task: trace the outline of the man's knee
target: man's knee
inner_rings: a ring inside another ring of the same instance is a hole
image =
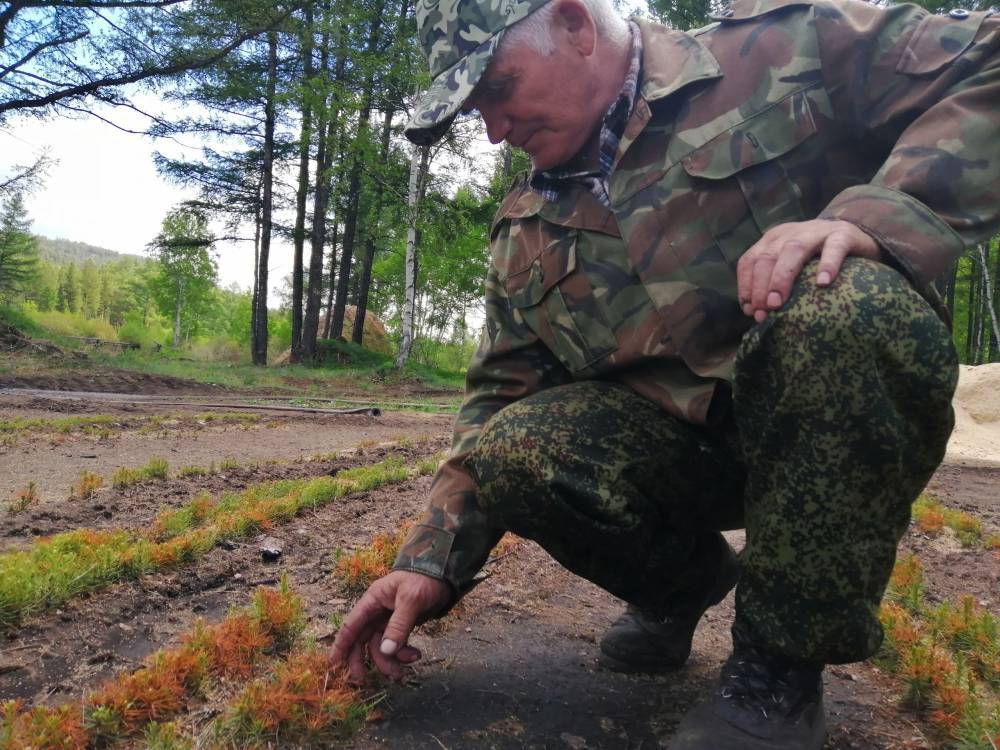
[[[751,330],[744,339],[738,355],[738,366],[752,363],[756,355],[766,352],[767,366],[794,371],[813,371],[834,368],[845,380],[883,365],[903,368],[909,376],[938,381],[945,388],[953,376],[955,358],[948,331],[931,306],[898,271],[882,263],[860,258],[848,258],[832,284],[823,288],[815,283],[816,262],[809,264],[800,275],[787,304]]]

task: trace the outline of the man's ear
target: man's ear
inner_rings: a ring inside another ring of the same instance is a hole
[[[596,24],[588,8],[579,0],[554,0],[557,4],[553,18],[554,32],[565,39],[571,47],[586,58],[595,52],[597,36]]]

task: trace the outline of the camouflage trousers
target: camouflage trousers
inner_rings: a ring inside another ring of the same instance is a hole
[[[696,608],[713,580],[722,552],[721,529],[746,528],[746,544],[741,553],[734,632],[772,651],[801,659],[830,663],[854,662],[875,653],[883,636],[876,614],[910,515],[910,507],[941,460],[953,423],[951,400],[957,377],[956,357],[948,332],[928,304],[894,269],[873,262],[850,258],[834,285],[823,290],[814,284],[815,267],[803,272],[787,305],[747,332],[737,355],[731,407],[721,425],[703,428],[675,419],[622,384],[590,380],[548,389],[510,405],[491,418],[467,463],[479,487],[481,505],[496,524],[540,543],[561,565],[631,603],[666,615]]]

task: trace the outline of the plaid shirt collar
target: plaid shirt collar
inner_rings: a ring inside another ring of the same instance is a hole
[[[571,182],[580,182],[607,208],[610,204],[608,193],[608,182],[621,136],[633,108],[641,74],[642,40],[638,26],[629,20],[631,36],[631,51],[627,73],[619,95],[607,111],[602,122],[599,139],[599,170],[581,170],[573,163],[579,160],[575,157],[566,165],[541,172],[534,172],[530,179],[530,186],[548,201],[556,201],[562,192],[566,190]]]

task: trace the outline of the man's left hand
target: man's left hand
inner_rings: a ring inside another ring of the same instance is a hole
[[[855,225],[845,221],[816,219],[809,221],[780,224],[771,228],[740,258],[737,268],[738,296],[744,313],[759,322],[763,321],[769,312],[780,308],[788,299],[795,281],[806,264],[818,254],[820,260],[815,282],[820,286],[828,286],[835,279],[846,257],[853,256],[882,260],[882,252],[877,242],[869,235]]]

